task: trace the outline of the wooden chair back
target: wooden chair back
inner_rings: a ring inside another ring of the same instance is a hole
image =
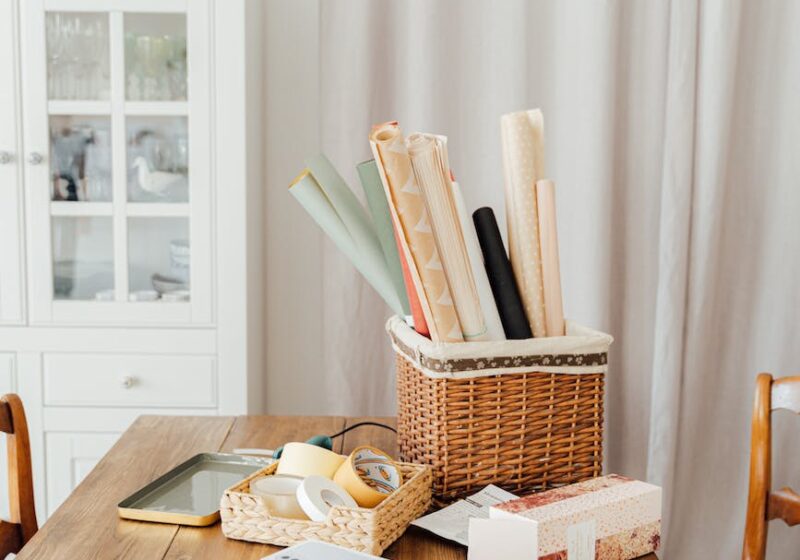
[[[750,466],[749,491],[742,560],[763,560],[765,556],[768,527],[770,521],[780,519],[790,526],[800,524],[800,495],[789,487],[776,491],[771,491],[771,411],[782,409],[800,414],[800,376],[773,379],[770,374],[762,373],[757,378],[752,424]]]
[[[18,553],[38,530],[35,510],[29,436],[23,405],[17,394],[7,394],[0,398],[0,431],[6,434],[7,445],[10,507],[10,521],[0,520],[0,559],[4,558],[10,553]]]

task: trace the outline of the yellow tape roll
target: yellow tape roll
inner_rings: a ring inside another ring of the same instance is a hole
[[[402,473],[389,455],[379,450],[369,446],[363,446],[355,449],[347,459],[343,462],[334,475],[333,480],[342,487],[355,499],[359,506],[371,508],[376,506],[402,485]]]
[[[295,442],[286,443],[275,474],[304,477],[316,475],[331,479],[337,470],[344,461],[345,457],[323,448],[305,443]]]

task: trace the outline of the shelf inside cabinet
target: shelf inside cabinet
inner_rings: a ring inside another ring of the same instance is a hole
[[[53,100],[48,102],[48,113],[51,115],[67,115],[71,116],[88,115],[111,115],[111,103],[108,101],[91,101],[69,100]]]
[[[189,114],[188,102],[184,101],[125,101],[124,111],[126,115],[141,116],[184,116]]]
[[[138,203],[128,202],[126,205],[127,215],[133,217],[188,217],[190,213],[190,208],[188,203]]]
[[[51,201],[50,206],[50,212],[52,216],[111,216],[113,211],[113,204],[109,202],[66,201]]]

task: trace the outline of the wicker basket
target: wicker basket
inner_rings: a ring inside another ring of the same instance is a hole
[[[433,470],[433,498],[435,504],[441,506],[472,493],[488,484],[495,484],[513,492],[526,493],[569,484],[601,475],[602,465],[604,377],[607,367],[607,350],[613,339],[608,335],[569,323],[566,337],[482,343],[436,344],[414,332],[400,319],[392,318],[387,325],[396,354],[398,403],[398,442],[401,460],[430,465]]]
[[[370,554],[379,555],[403,533],[411,522],[427,511],[431,504],[431,470],[425,466],[406,463],[397,463],[403,475],[403,485],[373,509],[361,508],[333,507],[325,521],[319,522],[273,517],[261,497],[248,493],[251,479],[273,474],[277,467],[276,463],[259,471],[227,490],[222,497],[220,508],[222,530],[225,536],[232,539],[286,546],[297,544],[309,540],[323,541]]]

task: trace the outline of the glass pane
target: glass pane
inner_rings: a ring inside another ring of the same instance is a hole
[[[127,159],[129,167],[128,182],[128,200],[134,202],[187,202],[189,198],[188,185],[188,137],[186,117],[128,117],[127,122]]]
[[[110,119],[105,117],[50,116],[51,199],[73,201],[108,201],[112,200],[111,168]]]
[[[108,14],[97,13],[51,12],[46,14],[46,32],[48,75],[48,93],[50,99],[65,100],[108,100],[110,91],[109,36]]]
[[[187,100],[187,60],[186,37],[186,18],[184,14],[125,14],[126,99],[134,101],[145,100]]]
[[[158,299],[165,301],[189,301],[190,246],[189,241],[189,222],[187,218],[162,217],[136,217],[128,219],[128,243],[130,299],[134,301],[150,301]]]
[[[113,300],[114,277],[113,268],[113,246],[112,219],[108,217],[52,217],[53,276],[54,299],[89,300]]]

